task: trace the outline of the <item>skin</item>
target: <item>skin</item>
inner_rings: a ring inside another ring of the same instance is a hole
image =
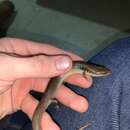
[[[50,79],[50,78],[63,74],[71,69],[72,65],[72,60],[84,60],[78,56],[68,52],[66,52],[62,50],[52,46],[46,44],[42,44],[24,40],[9,38],[2,38],[4,39],[0,39],[0,51],[15,53],[26,55],[34,54],[43,52],[49,55],[53,55],[62,54],[61,56],[53,56],[49,57],[45,56],[36,56],[29,58],[18,58],[6,55],[7,54],[0,54],[1,67],[0,68],[0,107],[0,114],[1,118],[8,114],[12,113],[20,109],[26,113],[30,118],[31,119],[35,109],[38,103],[29,93],[30,90],[33,90],[43,92],[45,89]],[[54,96],[55,98],[65,105],[79,112],[85,112],[88,108],[88,101],[83,97],[76,94],[69,89],[62,85],[56,92]],[[92,83],[92,79],[89,75],[85,78],[79,74],[75,74],[75,75],[69,77],[66,81],[81,87],[86,88],[90,87]],[[42,117],[42,119],[40,123],[42,127],[42,129],[47,130],[59,130],[60,128],[54,123],[49,114],[45,112]],[[66,69],[62,70],[57,70],[55,66],[55,61],[60,58],[64,57],[68,58],[68,61],[69,65]],[[42,126],[42,122],[44,122],[44,126]]]

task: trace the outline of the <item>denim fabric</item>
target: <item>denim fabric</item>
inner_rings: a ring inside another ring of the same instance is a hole
[[[96,63],[97,64],[101,64],[106,66],[112,70],[112,75],[105,77],[99,78],[95,78],[92,87],[88,89],[84,89],[72,86],[67,84],[67,86],[79,94],[82,95],[88,99],[90,105],[88,111],[84,113],[78,113],[66,107],[61,104],[60,105],[59,109],[55,109],[53,105],[49,106],[48,112],[52,115],[54,120],[61,126],[62,130],[77,130],[81,127],[87,124],[89,124],[89,126],[83,130],[130,130],[130,75],[129,71],[130,65],[130,37],[128,37],[113,42],[112,44],[105,49],[90,60],[90,62]],[[8,128],[6,127],[11,127],[10,130],[31,130],[31,123],[27,117],[23,114],[18,114],[22,112],[18,112],[7,118],[10,118],[6,121],[1,121],[0,126],[0,130],[5,130]],[[13,128],[13,125],[18,126]]]

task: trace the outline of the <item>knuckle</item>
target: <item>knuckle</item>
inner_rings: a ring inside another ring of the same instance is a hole
[[[41,56],[36,56],[35,55],[34,60],[33,64],[34,62],[34,67],[38,72],[39,73],[45,73],[46,71],[47,61],[47,57],[42,55],[43,56],[39,55]]]

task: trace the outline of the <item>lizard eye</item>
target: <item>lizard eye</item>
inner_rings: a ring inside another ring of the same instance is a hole
[[[89,71],[85,70],[83,72],[83,77],[86,78],[87,78],[88,74],[87,76],[87,72]]]

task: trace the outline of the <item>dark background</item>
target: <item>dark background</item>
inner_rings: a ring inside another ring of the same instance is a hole
[[[49,8],[66,13],[70,15],[81,17],[81,18],[96,22],[97,23],[112,27],[116,28],[123,31],[129,31],[130,25],[130,0],[37,0],[37,2],[38,4],[43,6]]]

